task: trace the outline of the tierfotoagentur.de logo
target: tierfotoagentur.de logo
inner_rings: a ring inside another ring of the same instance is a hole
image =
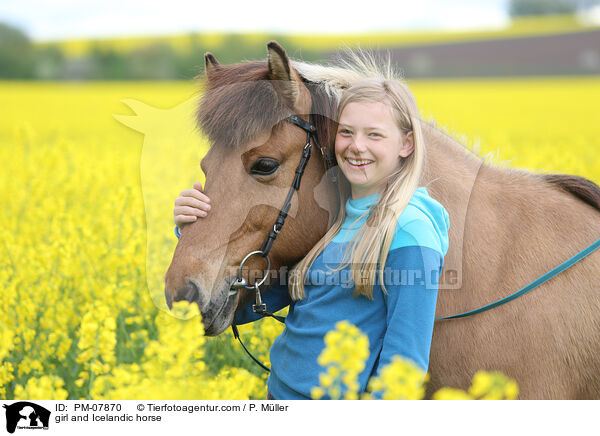
[[[10,433],[14,433],[16,429],[42,429],[47,430],[49,425],[49,420],[51,412],[45,408],[34,403],[25,401],[21,401],[8,405],[3,405],[6,413],[6,430]]]

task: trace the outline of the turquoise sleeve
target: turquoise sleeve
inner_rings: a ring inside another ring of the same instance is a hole
[[[439,279],[443,264],[443,258],[440,253],[428,247],[418,246],[406,246],[390,251],[387,259],[384,280],[388,293],[384,295],[387,311],[386,316],[387,328],[377,366],[376,373],[392,361],[393,356],[397,355],[412,361],[424,371],[428,371],[429,359],[436,309]]]

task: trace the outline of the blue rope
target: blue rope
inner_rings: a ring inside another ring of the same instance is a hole
[[[520,290],[493,303],[484,306],[474,310],[459,314],[435,319],[437,321],[447,319],[461,318],[483,312],[513,300],[527,293],[563,271],[569,268],[593,252],[600,247],[600,238],[598,240],[577,254],[542,276]]]

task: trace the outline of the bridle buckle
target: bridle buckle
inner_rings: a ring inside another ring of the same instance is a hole
[[[258,313],[262,315],[263,314],[267,311],[266,305],[262,300],[262,299],[258,283],[255,283],[255,304],[253,304],[252,308],[253,312]]]

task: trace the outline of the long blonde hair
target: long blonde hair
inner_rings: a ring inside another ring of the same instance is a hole
[[[372,77],[359,80],[343,91],[338,108],[338,119],[345,107],[352,102],[379,102],[390,105],[394,119],[403,136],[413,131],[414,151],[407,157],[402,159],[397,170],[390,176],[376,204],[356,221],[371,213],[368,219],[357,231],[349,243],[339,267],[331,270],[339,271],[351,263],[351,276],[355,287],[354,296],[364,295],[372,300],[376,271],[378,271],[383,292],[387,292],[384,283],[384,268],[389,251],[399,217],[417,188],[421,177],[425,153],[425,145],[417,106],[414,97],[406,85],[400,79],[381,77]],[[291,271],[289,283],[290,294],[295,301],[305,297],[304,281],[308,271],[317,257],[339,232],[346,217],[345,203],[351,195],[348,186],[339,186],[340,209],[332,226],[323,237]]]

